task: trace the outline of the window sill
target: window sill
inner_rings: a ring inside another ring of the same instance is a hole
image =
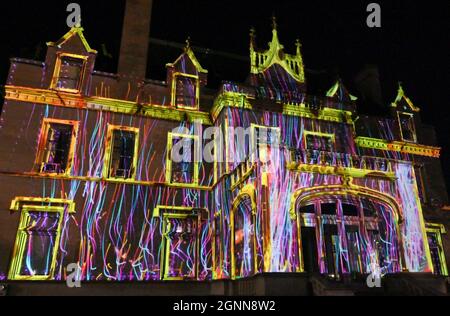
[[[16,275],[16,276],[9,278],[8,279],[8,280],[13,281],[50,281],[54,279],[52,276],[26,276]]]
[[[51,89],[57,92],[63,92],[67,93],[74,94],[81,96],[81,91],[78,89],[73,89],[57,88],[53,88]]]

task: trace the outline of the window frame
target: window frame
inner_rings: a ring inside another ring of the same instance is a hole
[[[199,177],[200,161],[196,161],[196,153],[199,148],[199,136],[197,135],[184,134],[180,133],[175,133],[169,132],[168,137],[166,153],[166,172],[165,177],[166,183],[170,185],[174,185],[182,187],[199,187]],[[172,163],[171,154],[173,145],[173,141],[174,137],[181,138],[188,138],[194,140],[194,150],[193,155],[194,160],[193,162],[194,166],[193,183],[184,183],[172,182]]]
[[[55,66],[52,79],[50,88],[54,90],[71,93],[80,94],[81,90],[84,80],[86,67],[88,56],[81,55],[77,54],[65,53],[57,53],[57,57]],[[77,89],[63,88],[57,86],[60,77],[60,73],[62,64],[62,58],[67,57],[81,60],[83,64],[81,70],[80,77],[78,81]]]
[[[11,203],[10,209],[13,211],[19,211],[21,212],[13,250],[13,256],[10,263],[8,274],[8,280],[15,280],[38,281],[52,280],[54,279],[56,268],[58,252],[62,230],[63,219],[65,218],[67,209],[67,214],[71,214],[75,213],[75,205],[73,201],[67,200],[46,198],[24,197],[16,197]],[[52,258],[48,275],[21,275],[20,271],[22,267],[21,264],[23,260],[27,237],[24,231],[28,222],[30,212],[59,213],[58,226],[52,252]]]
[[[267,146],[272,146],[275,148],[280,148],[282,145],[281,135],[281,131],[280,127],[276,126],[265,126],[251,123],[251,127],[250,146],[249,153],[251,156],[252,161],[259,161],[260,157],[259,148],[259,144],[256,131],[258,130],[256,129],[262,129],[271,130],[276,132],[279,143],[274,145],[269,143],[261,143]]]
[[[428,233],[431,233],[436,235],[437,243],[438,241],[439,251],[439,255],[440,263],[442,268],[443,276],[448,276],[448,271],[447,267],[445,254],[443,245],[442,240],[442,234],[446,234],[445,226],[442,224],[429,223],[425,223],[425,234],[427,238],[426,240],[430,258],[431,258],[431,251],[428,242]],[[433,271],[434,273],[434,268],[432,265]]]
[[[79,121],[68,120],[64,120],[51,118],[44,118],[42,122],[41,127],[38,143],[38,147],[35,160],[35,165],[39,167],[39,173],[43,174],[54,175],[61,175],[70,176],[72,171],[73,164],[75,156],[79,126]],[[48,141],[48,133],[52,124],[67,125],[73,126],[72,135],[70,142],[69,151],[67,157],[66,169],[64,173],[50,172],[44,172],[43,170],[44,164],[49,163],[44,161],[44,157]]]
[[[171,105],[177,108],[189,110],[199,110],[199,95],[200,97],[199,87],[200,81],[199,76],[183,73],[179,72],[175,72],[173,75],[172,82]],[[195,80],[195,105],[194,107],[190,106],[180,105],[177,104],[177,78],[179,77],[183,77],[193,79]]]
[[[169,277],[167,274],[169,262],[168,259],[168,251],[171,251],[167,246],[170,241],[167,238],[165,232],[166,229],[165,224],[165,218],[177,218],[182,219],[190,217],[197,218],[196,254],[195,271],[196,275],[195,279],[197,280],[199,276],[200,256],[200,242],[202,231],[201,233],[202,226],[205,222],[204,213],[209,217],[209,209],[182,206],[158,205],[153,209],[152,218],[159,218],[162,222],[163,227],[162,231],[161,240],[162,246],[160,250],[161,257],[160,264],[160,280],[181,280],[184,278],[174,277]]]
[[[314,136],[330,138],[332,140],[333,146],[334,147],[333,150],[336,151],[336,137],[334,133],[327,133],[317,132],[305,130],[303,132],[303,145],[305,150],[315,150],[317,149],[309,148],[307,146],[307,136],[310,135]],[[322,150],[317,150],[320,151],[324,151]]]
[[[105,147],[105,151],[104,155],[103,164],[102,177],[106,179],[115,180],[126,182],[130,182],[135,181],[137,172],[137,165],[139,153],[138,154],[139,146],[139,128],[118,125],[108,124],[107,131],[107,137]],[[131,132],[135,134],[135,140],[133,158],[132,167],[132,171],[129,178],[125,178],[121,177],[111,176],[111,164],[113,145],[114,140],[113,136],[115,131],[120,131]]]
[[[415,123],[414,118],[414,114],[406,112],[401,111],[397,111],[397,118],[400,131],[401,140],[405,142],[413,143],[417,143],[417,135]],[[413,136],[413,140],[409,140],[404,138],[402,125],[401,122],[400,115],[404,115],[409,116],[412,121],[412,126],[413,130],[412,132]]]
[[[195,263],[194,273],[195,275],[192,280],[198,280],[199,274],[200,237],[201,233],[201,222],[200,213],[195,214],[189,213],[182,214],[178,213],[169,213],[163,212],[161,219],[163,223],[163,241],[162,239],[163,245],[163,269],[161,269],[161,280],[183,280],[186,278],[180,277],[173,277],[169,276],[170,259],[170,246],[171,240],[167,238],[167,234],[166,219],[180,219],[184,220],[190,218],[196,219],[197,226],[197,230],[195,238],[196,245],[195,246]],[[193,208],[182,207],[178,210],[190,211],[192,212]],[[170,210],[170,208],[161,207],[164,209]]]

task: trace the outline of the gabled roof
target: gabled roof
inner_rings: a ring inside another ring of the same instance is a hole
[[[76,26],[71,28],[69,32],[68,32],[60,39],[56,42],[48,42],[47,45],[50,46],[62,46],[74,36],[78,36],[82,43],[86,51],[89,53],[97,54],[97,51],[91,48],[84,36],[83,33],[84,29],[80,26]]]
[[[176,62],[166,64],[166,67],[173,67],[182,59],[184,55],[187,55],[188,57],[191,61],[198,72],[207,74],[209,70],[204,69],[200,64],[193,51],[190,44],[190,40],[188,39],[187,38],[183,54],[180,55],[175,61]]]
[[[336,81],[336,82],[328,91],[325,96],[332,98],[336,98],[340,101],[356,101],[358,98],[350,94],[340,79]]]
[[[403,89],[401,85],[399,82],[399,86],[397,95],[395,101],[390,105],[395,108],[399,108],[403,110],[410,110],[414,112],[419,112],[420,108],[415,106],[412,102],[405,94]]]
[[[294,55],[284,53],[284,46],[279,42],[277,31],[275,18],[274,20],[272,34],[272,40],[269,44],[268,42],[269,48],[266,52],[260,52],[256,50],[254,42],[254,30],[251,31],[250,53],[251,65],[251,74],[257,74],[262,73],[275,64],[279,64],[285,71],[297,81],[302,83],[305,81],[304,72],[304,67],[300,49],[301,45],[299,40],[296,41],[296,54]]]

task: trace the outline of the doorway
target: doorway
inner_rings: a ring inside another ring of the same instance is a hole
[[[198,236],[198,216],[179,214],[163,214],[164,243],[163,280],[192,280],[197,278]]]

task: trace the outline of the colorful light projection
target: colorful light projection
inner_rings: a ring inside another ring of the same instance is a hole
[[[321,135],[338,135],[333,145],[336,152],[329,153],[332,167],[339,164],[341,152],[355,157],[360,153],[356,148],[352,126],[341,121],[321,120],[266,112],[260,113],[240,109],[226,108],[224,128],[258,126],[275,127],[279,132],[283,147],[275,149],[269,145],[258,152],[260,157],[270,157],[267,162],[258,162],[249,177],[240,185],[233,187],[226,173],[238,169],[239,162],[226,163],[218,175],[219,181],[211,193],[198,187],[175,189],[153,184],[165,182],[166,155],[157,155],[153,138],[162,123],[156,119],[128,116],[116,113],[76,109],[76,115],[81,125],[71,174],[72,180],[43,179],[42,196],[54,197],[63,196],[73,200],[82,196],[85,204],[77,205],[78,215],[67,215],[63,219],[55,279],[59,280],[65,277],[64,264],[69,256],[69,237],[80,240],[78,262],[82,265],[82,280],[151,280],[163,278],[196,278],[202,280],[212,278],[213,265],[216,277],[246,277],[262,271],[279,272],[302,271],[304,264],[302,249],[302,225],[315,228],[319,270],[323,273],[335,274],[368,271],[378,266],[390,272],[397,272],[406,267],[409,271],[430,271],[423,221],[414,181],[414,175],[409,163],[392,163],[397,180],[368,177],[354,178],[353,182],[337,173],[299,172],[285,168],[292,159],[290,148],[305,150],[305,135],[311,132]],[[116,183],[100,181],[105,164],[104,160],[109,122],[118,122],[122,125],[138,128],[141,141],[137,156],[135,181],[127,184],[119,179]],[[303,103],[305,96],[294,90],[289,77],[278,76],[286,70],[276,65],[263,73],[264,81],[271,83],[255,94],[279,100],[287,99]],[[64,107],[38,106],[33,104],[28,121],[21,126],[21,132],[26,131],[33,120],[64,116]],[[221,238],[215,240],[217,253],[212,264],[213,235],[211,214],[220,209],[221,213],[216,222]],[[234,138],[226,138],[226,157],[238,157],[243,152]],[[205,206],[212,210],[207,219],[196,221],[190,216],[193,209]],[[317,220],[302,215],[300,210],[306,202],[314,203]],[[201,163],[198,182],[212,184],[212,176]],[[193,106],[194,88],[198,90],[199,82],[189,81],[189,107]],[[372,210],[380,223],[377,228],[364,214],[366,210]],[[322,205],[331,201],[334,206],[333,214],[322,214]],[[344,206],[348,203],[358,209],[357,216],[346,215]],[[404,159],[403,154],[385,150],[385,158]],[[388,121],[380,133],[384,133],[392,139],[392,127]],[[176,204],[185,209],[174,216],[167,215],[174,211],[168,207]],[[362,193],[376,195],[376,199],[354,199]],[[151,212],[162,205],[169,210],[156,216]],[[25,262],[32,262],[34,248],[26,253]],[[249,186],[253,189],[240,201],[243,190]],[[95,118],[94,126],[88,126],[88,121],[94,114]],[[306,164],[318,164],[319,160],[307,159]],[[186,60],[181,60],[182,71],[186,72]],[[366,169],[368,166],[354,164],[355,169]],[[311,108],[318,107],[319,101],[312,100]],[[241,92],[238,87],[229,85],[234,92]],[[317,196],[302,196],[303,192],[308,192]],[[285,91],[293,91],[300,94],[284,94]],[[368,149],[375,155],[380,154],[376,150]],[[399,215],[405,222],[399,223]],[[179,112],[178,121],[183,121]]]
[[[253,215],[251,198],[247,196],[242,199],[233,212],[233,221],[234,245],[233,249],[235,262],[234,265],[234,277],[237,278],[248,277],[255,274],[255,228]]]
[[[292,158],[289,147],[303,148],[306,131],[345,135],[336,139],[336,149],[356,154],[350,126],[330,122],[319,122],[306,118],[266,113],[259,119],[254,112],[245,112],[228,109],[229,126],[269,126],[278,127],[283,146],[275,150],[268,145],[262,154],[270,163],[258,163],[245,183],[254,186],[256,207],[253,223],[239,209],[249,208],[241,206],[236,213],[235,237],[230,229],[233,202],[240,191],[238,186],[231,193],[229,177],[222,178],[212,194],[194,188],[174,189],[141,184],[109,183],[82,178],[64,182],[54,179],[44,181],[42,196],[56,198],[62,194],[71,200],[82,194],[85,203],[76,207],[81,216],[70,215],[63,219],[55,279],[65,278],[64,263],[68,252],[69,232],[75,225],[80,243],[78,260],[81,264],[83,280],[145,280],[160,279],[167,262],[169,263],[167,278],[183,276],[190,278],[194,272],[192,262],[196,262],[199,280],[212,278],[212,224],[208,218],[197,226],[198,236],[195,246],[185,247],[182,241],[190,240],[176,235],[178,227],[186,228],[181,223],[171,222],[173,240],[168,247],[161,216],[152,217],[152,211],[159,205],[173,205],[175,199],[182,201],[181,207],[196,208],[206,205],[212,210],[221,208],[222,252],[215,263],[217,274],[223,277],[246,276],[263,271],[282,272],[301,271],[303,262],[301,248],[302,227],[291,216],[291,200],[297,191],[308,188],[319,188],[324,199],[334,195],[332,187],[344,185],[341,175],[291,171],[285,168]],[[328,243],[325,227],[327,218],[318,226],[317,249],[326,255],[322,245],[334,243],[337,271],[344,273],[361,270],[368,271],[369,267],[377,264],[393,272],[401,270],[400,257],[396,253],[401,251],[391,209],[383,204],[376,204],[377,216],[384,220],[377,236],[368,231],[349,229],[342,222]],[[81,125],[77,143],[77,152],[85,153],[86,160],[75,154],[71,175],[78,177],[101,177],[108,122],[118,119],[127,125],[139,126],[142,141],[138,153],[136,181],[164,180],[163,167],[166,155],[155,156],[150,134],[158,127],[158,121],[139,118],[136,122],[128,117],[104,112],[97,112],[94,131],[88,134],[87,119],[92,113],[85,110],[77,110]],[[411,271],[425,271],[429,268],[420,221],[421,215],[417,205],[414,177],[410,165],[393,163],[393,168],[398,180],[367,178],[354,178],[354,185],[370,189],[395,198],[401,207],[404,223],[401,229],[406,267]],[[233,156],[238,147],[232,139],[228,139],[227,154]],[[58,115],[59,109],[43,107],[43,115]],[[29,113],[33,116],[41,115],[39,109],[34,105]],[[200,182],[206,180],[207,174],[201,165]],[[320,271],[327,272],[329,268],[324,262],[320,262]],[[337,207],[336,216],[343,216],[343,210]],[[251,232],[254,236],[254,247],[249,243]],[[237,236],[236,252],[230,253]],[[229,170],[237,168],[237,163],[230,163]],[[193,247],[198,247],[198,257],[194,256]],[[232,259],[237,263],[234,273],[232,269]],[[248,263],[253,260],[257,261],[254,268]],[[337,196],[336,201],[343,203],[344,199]],[[267,200],[262,200],[265,189]]]
[[[165,225],[165,230],[164,235],[166,240],[165,244],[166,252],[166,261],[164,279],[196,279],[197,245],[197,238],[198,234],[197,227],[198,225],[197,218],[184,215],[170,215],[164,217],[163,225]]]
[[[227,112],[228,121],[227,126],[247,126],[256,125],[280,128],[282,145],[278,150],[269,150],[264,155],[272,157],[272,166],[257,161],[255,171],[241,185],[245,186],[251,184],[255,186],[257,208],[255,225],[256,229],[256,245],[257,271],[287,272],[302,271],[303,262],[300,243],[302,225],[293,220],[290,211],[293,197],[300,191],[314,189],[318,191],[315,203],[321,203],[332,198],[335,206],[334,216],[325,216],[314,224],[317,229],[317,249],[319,258],[333,257],[334,272],[329,274],[350,273],[369,273],[379,268],[383,273],[401,272],[404,268],[412,272],[430,271],[422,225],[423,219],[419,210],[411,163],[399,163],[394,160],[358,159],[351,129],[346,125],[310,120],[306,118],[290,117],[267,112],[260,118],[253,112],[229,108]],[[349,153],[349,171],[355,178],[348,183],[345,177],[331,168],[328,175],[315,172],[300,172],[286,170],[286,166],[292,159],[288,148],[304,148],[304,136],[309,131],[324,134],[340,135],[335,144],[336,152],[328,152],[331,158],[327,160],[309,160],[307,164],[322,164],[328,161],[333,166],[338,166],[343,161],[340,152]],[[230,195],[218,187],[215,191],[216,203],[221,206],[226,228]],[[230,136],[227,140],[227,157],[240,157],[242,149]],[[222,275],[230,275],[230,259],[225,252],[224,257]],[[323,260],[318,262],[321,273],[329,273],[330,267]],[[350,204],[358,210],[356,215],[347,217],[345,209]],[[237,162],[229,162],[228,170],[234,170],[240,166]],[[378,177],[368,176],[362,171],[372,171],[378,171]],[[261,230],[270,213],[270,222],[269,229]],[[229,237],[224,236],[224,246],[228,247],[230,242]],[[241,192],[237,186],[233,192],[234,197]],[[271,234],[266,243],[264,234]],[[373,214],[365,219],[364,213]],[[412,246],[413,251],[404,249]],[[327,251],[326,245],[333,245]],[[268,193],[263,199],[265,189]],[[327,225],[335,226],[331,230]],[[299,209],[298,204],[294,213]],[[367,196],[363,200],[360,196]]]
[[[306,199],[296,205],[298,213],[301,229],[312,227],[317,232],[315,238],[308,239],[302,238],[302,248],[312,249],[312,245],[306,245],[317,241],[318,258],[317,270],[324,274],[335,276],[355,273],[366,274],[380,270],[392,273],[401,271],[399,250],[397,238],[398,228],[393,214],[393,210],[379,202],[365,198],[361,198],[350,194],[341,195],[323,194],[320,198]],[[308,261],[311,254],[303,251],[304,261]]]

